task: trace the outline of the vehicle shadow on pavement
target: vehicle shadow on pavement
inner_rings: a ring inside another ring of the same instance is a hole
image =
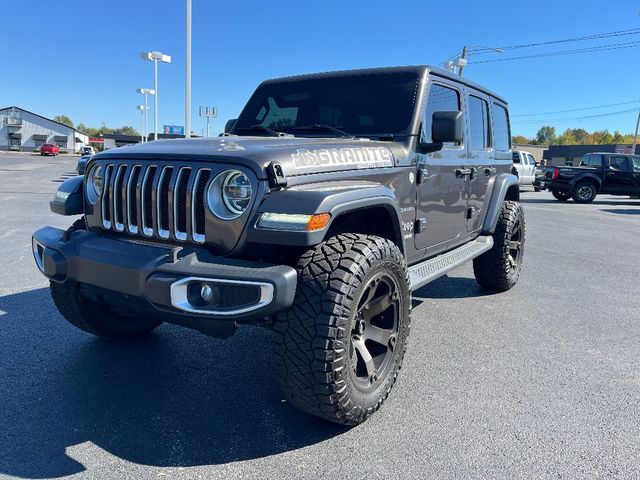
[[[52,179],[51,182],[56,183],[62,183],[68,179],[72,177],[78,176],[77,172],[66,172],[62,174],[61,174],[59,178],[55,179]]]
[[[620,205],[629,206],[640,206],[640,202],[636,200],[631,201],[626,197],[622,197],[620,201],[614,200],[598,200],[597,198],[589,205],[609,205],[616,206]],[[531,203],[542,204],[555,204],[560,206],[563,205],[581,205],[571,200],[566,202],[559,201],[552,198],[538,198],[540,199],[523,198],[522,201],[523,204]]]
[[[601,211],[615,214],[628,215],[640,215],[640,209],[602,209]]]
[[[92,455],[89,460],[92,465],[99,450],[81,446],[66,453],[67,447],[90,442],[112,455],[133,463],[165,467],[178,467],[219,464],[268,456],[318,443],[347,431],[344,427],[325,422],[299,412],[282,400],[274,370],[270,332],[246,326],[226,341],[216,340],[190,330],[164,325],[146,339],[122,343],[100,340],[72,328],[55,310],[46,288],[0,297],[0,406],[0,473],[27,478],[51,478],[85,471],[85,455]]]
[[[413,308],[422,303],[420,299],[442,299],[465,298],[477,297],[495,295],[496,293],[483,288],[476,282],[474,278],[464,277],[451,277],[446,275],[413,292],[412,296],[414,301]]]

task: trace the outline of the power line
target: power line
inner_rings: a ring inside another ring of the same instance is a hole
[[[525,59],[534,58],[540,58],[574,54],[587,53],[613,50],[640,47],[640,41],[635,42],[631,42],[605,45],[596,47],[590,47],[581,49],[577,49],[543,53],[527,55],[515,57],[501,58],[468,62],[468,65],[477,64],[481,64],[501,62]]]
[[[587,116],[575,117],[568,117],[556,119],[533,120],[515,121],[510,123],[515,124],[529,124],[552,123],[556,123],[568,121],[577,122],[597,118],[619,115],[631,112],[636,112],[639,110],[636,108],[606,113]]]
[[[640,28],[624,30],[576,37],[564,39],[532,43],[498,47],[493,48],[485,47],[470,48],[470,52],[485,53],[490,53],[495,52],[496,49],[503,50],[509,50],[556,44],[571,42],[587,41],[592,40],[640,34]]]
[[[630,101],[597,106],[577,108],[573,109],[553,111],[547,112],[531,113],[519,114],[512,114],[511,117],[518,117],[533,116],[553,114],[566,113],[588,110],[611,107],[616,106],[626,105],[639,103],[640,100],[636,100],[634,101]]]

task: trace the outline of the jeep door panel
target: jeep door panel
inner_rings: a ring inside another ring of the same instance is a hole
[[[466,235],[466,176],[460,174],[467,166],[467,157],[465,145],[445,144],[440,151],[428,154],[417,154],[417,166],[420,172],[417,188],[416,216],[419,224],[422,220],[423,226],[414,236],[416,249],[427,249],[426,255],[433,255],[445,250],[454,244],[460,243]],[[447,82],[438,78],[438,82],[430,81],[423,118],[421,134],[422,141],[431,143],[431,134],[432,116],[434,112],[462,110],[462,92],[455,84]]]
[[[468,164],[474,174],[467,177],[467,219],[466,224],[468,232],[475,232],[481,229],[485,213],[485,203],[488,199],[489,195],[490,180],[496,171],[493,167],[493,157],[492,138],[489,113],[489,97],[479,92],[467,89],[466,99],[467,103],[467,148]]]

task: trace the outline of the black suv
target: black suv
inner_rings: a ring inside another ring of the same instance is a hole
[[[66,180],[51,203],[52,211],[65,215],[84,215],[65,231],[46,226],[33,234],[33,252],[38,268],[50,279],[52,298],[62,315],[78,328],[102,337],[119,338],[146,334],[165,321],[196,329],[219,338],[231,335],[239,323],[271,328],[278,372],[285,398],[307,412],[344,425],[361,423],[380,407],[398,377],[409,334],[412,291],[472,259],[477,282],[498,292],[512,288],[520,275],[525,239],[525,225],[516,176],[511,174],[512,158],[507,104],[503,99],[478,85],[435,68],[420,66],[315,74],[266,81],[257,88],[237,120],[227,122],[231,130],[218,138],[160,141],[99,153],[90,159],[84,176]]]
[[[592,153],[584,156],[579,167],[560,167],[546,168],[546,185],[556,199],[565,201],[571,198],[578,203],[590,203],[595,199],[597,194],[626,195],[633,197],[640,196],[640,156],[609,153]]]

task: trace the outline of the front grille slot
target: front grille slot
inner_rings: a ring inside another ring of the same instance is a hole
[[[210,170],[203,169],[198,171],[193,185],[192,202],[192,206],[191,210],[192,216],[192,226],[193,232],[192,236],[194,241],[200,243],[204,242],[205,234],[205,217],[206,187],[211,174]]]
[[[126,197],[125,201],[127,214],[127,229],[130,234],[138,234],[138,213],[137,190],[137,186],[142,168],[140,165],[133,166],[128,179],[126,189]]]
[[[161,171],[157,189],[156,190],[156,208],[157,216],[158,234],[160,238],[167,239],[170,235],[170,224],[168,203],[169,189],[172,178],[173,167],[164,167]]]
[[[113,211],[113,225],[115,230],[119,232],[124,231],[123,195],[124,178],[127,169],[127,165],[119,165],[115,171],[115,176],[112,187]]]
[[[154,238],[169,239],[185,242],[203,243],[205,241],[206,201],[206,189],[211,176],[211,169],[182,166],[150,165],[132,165],[125,163],[104,163],[104,190],[100,200],[100,211],[103,229]]]

